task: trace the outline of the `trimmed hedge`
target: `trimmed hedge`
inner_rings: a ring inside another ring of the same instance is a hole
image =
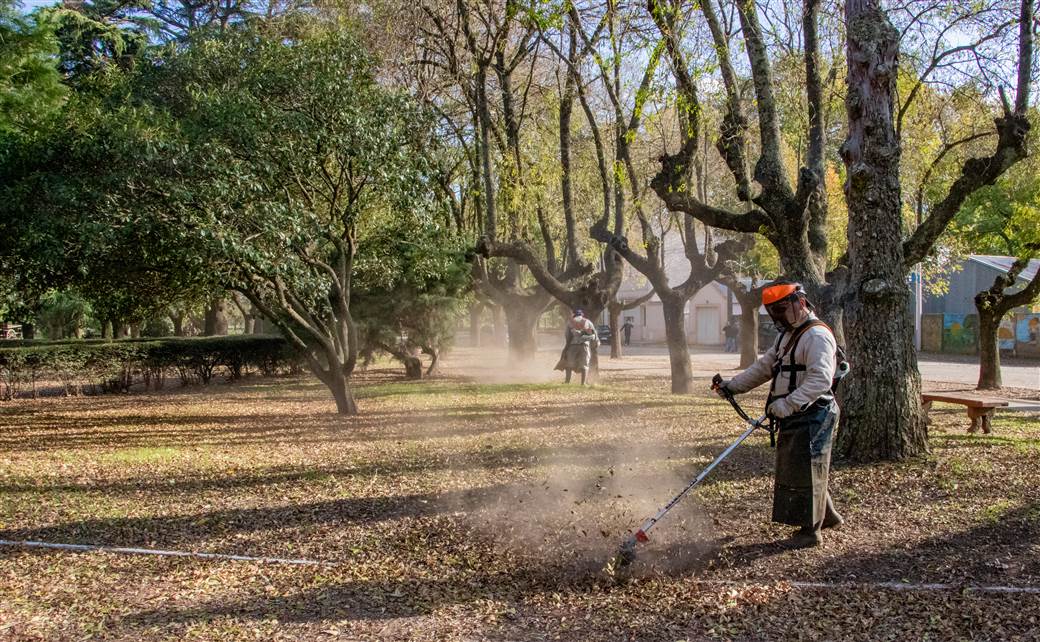
[[[147,387],[160,388],[171,373],[178,376],[182,384],[209,383],[216,374],[223,372],[228,379],[236,379],[251,371],[266,375],[303,370],[303,361],[281,336],[240,335],[225,337],[99,340],[19,342],[14,348],[0,343],[0,399],[11,399],[28,386],[35,397],[38,380],[60,381],[65,394],[78,394],[85,388],[103,392],[126,392],[134,383],[143,382]]]

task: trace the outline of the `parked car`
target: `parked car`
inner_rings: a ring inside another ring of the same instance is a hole
[[[605,324],[597,325],[597,333],[600,344],[606,344],[610,342],[611,336],[611,331],[610,326]]]

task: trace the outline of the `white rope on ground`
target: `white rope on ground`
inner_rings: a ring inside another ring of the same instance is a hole
[[[876,589],[903,591],[945,591],[1016,594],[1040,594],[1040,587],[931,583],[915,583],[891,581],[867,582],[823,582],[787,581],[774,578],[766,579],[741,581],[719,580],[697,580],[698,583],[721,586],[744,587],[760,585],[765,582],[784,582],[794,588],[807,589],[848,590],[878,590]]]
[[[101,552],[117,554],[167,556],[168,557],[183,557],[235,561],[314,566],[332,566],[336,563],[315,560],[249,556],[228,554],[124,547],[116,547],[31,541],[18,541],[0,540],[0,546],[53,549],[77,552]]]
[[[853,583],[798,582],[794,581],[789,583],[799,588],[823,588],[830,589],[839,588],[856,589],[877,588],[910,591],[959,591],[987,593],[1034,594],[1040,594],[1040,587],[987,585],[966,585],[934,583],[879,582],[861,583]]]
[[[281,558],[170,550],[41,542],[0,540],[0,546],[50,549],[77,552],[102,552],[116,554],[147,555],[209,559],[309,566],[335,566],[339,563],[318,560]],[[884,582],[823,582],[787,581],[790,587],[804,589],[849,590],[864,590],[879,589],[905,591],[948,591],[1008,594],[1040,594],[1040,587],[930,583]],[[774,578],[766,578],[759,580],[695,580],[698,584],[739,588],[786,581]]]

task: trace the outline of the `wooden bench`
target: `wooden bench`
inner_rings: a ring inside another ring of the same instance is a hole
[[[922,399],[926,420],[930,423],[928,416],[933,402],[943,402],[963,405],[967,407],[967,413],[972,422],[967,432],[976,433],[981,423],[983,433],[987,434],[991,433],[991,420],[997,407],[1003,407],[1008,405],[1007,401],[1003,399],[982,396],[970,393],[952,392],[922,393]]]

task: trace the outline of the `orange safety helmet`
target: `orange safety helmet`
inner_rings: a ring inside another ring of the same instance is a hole
[[[776,303],[794,295],[800,294],[804,297],[805,291],[799,283],[781,281],[765,287],[762,292],[762,304],[766,306]]]

